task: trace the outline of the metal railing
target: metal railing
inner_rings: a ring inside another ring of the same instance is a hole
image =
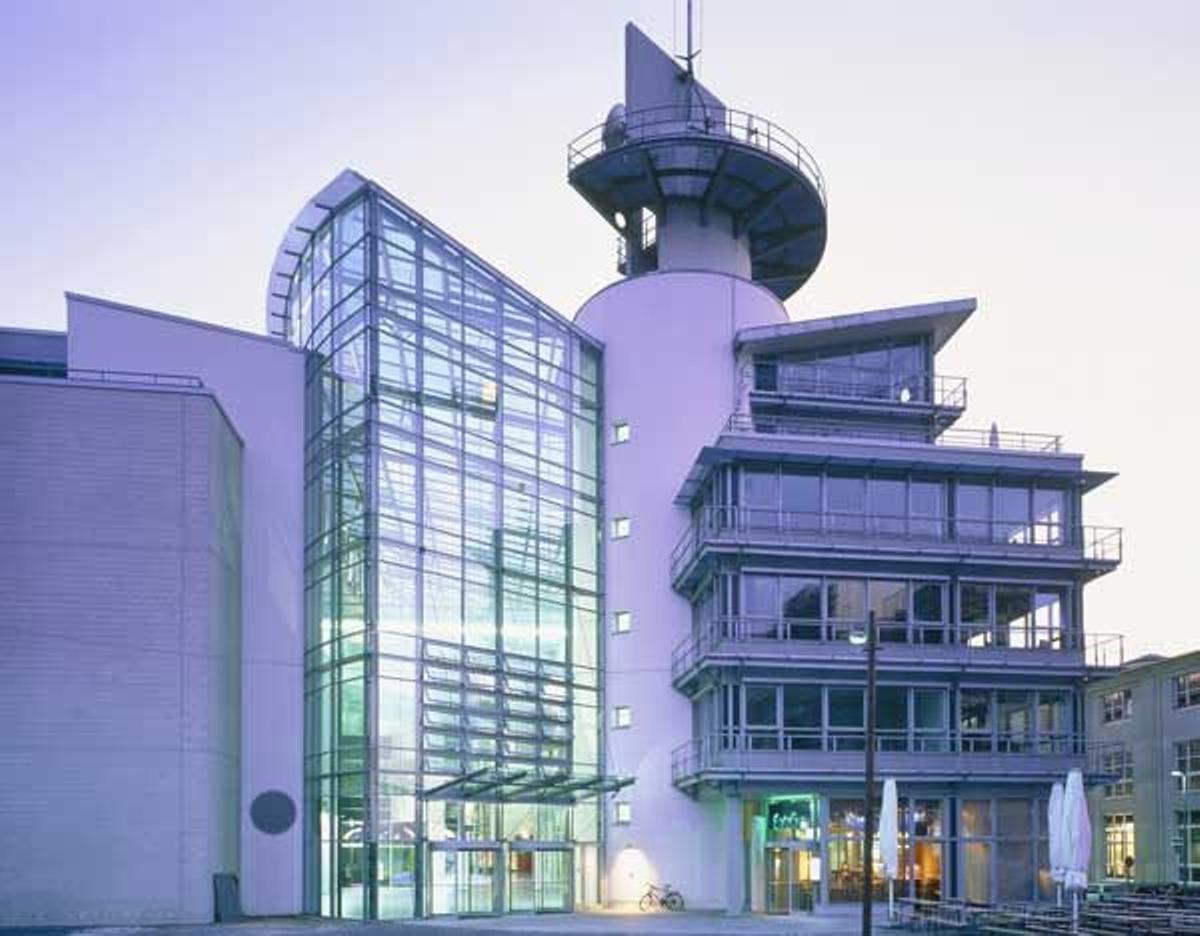
[[[1071,526],[1055,521],[1025,521],[958,519],[828,511],[812,512],[732,507],[705,507],[700,510],[671,553],[671,577],[676,580],[702,544],[759,542],[788,545],[869,540],[944,546],[953,549],[995,547],[1073,551],[1089,562],[1118,564],[1122,557],[1122,529],[1117,527]]]
[[[864,729],[817,728],[809,729],[774,728],[721,731],[687,741],[671,751],[672,781],[676,783],[706,771],[745,774],[791,772],[799,774],[861,773],[860,757],[866,750]],[[1005,770],[1004,761],[1017,756],[1057,758],[1045,766],[1048,773],[1058,772],[1069,760],[1095,774],[1102,774],[1104,758],[1120,742],[1094,741],[1082,734],[1066,732],[1001,732],[973,733],[936,729],[908,729],[876,731],[875,750],[883,759],[884,768],[903,773],[907,763],[908,770],[970,772],[986,765]]]
[[[0,370],[0,378],[5,375],[113,383],[198,388],[205,386],[197,376],[103,369],[77,368],[44,364],[23,364],[19,362],[6,362]]]
[[[934,375],[920,371],[908,372],[819,363],[777,363],[750,365],[747,370],[755,392],[788,395],[845,398],[905,404],[914,403],[929,403],[940,408],[965,409],[967,404],[967,382],[965,377]],[[767,373],[773,366],[774,374]]]
[[[1116,634],[1086,634],[1082,640],[1076,630],[1033,624],[1011,626],[926,622],[878,622],[876,626],[880,644],[920,647],[920,659],[932,661],[938,652],[971,654],[986,651],[1035,651],[1081,655],[1083,665],[1101,668],[1117,667],[1124,663],[1123,635]],[[844,621],[758,616],[723,616],[704,621],[672,650],[672,680],[677,680],[694,668],[704,657],[720,651],[741,652],[758,649],[770,654],[772,661],[778,661],[781,654],[798,653],[816,646],[846,647],[847,652],[861,652],[847,643],[852,632],[865,627],[865,621]],[[1014,665],[1022,665],[1018,656]]]
[[[991,429],[951,427],[941,432],[932,439],[909,432],[873,426],[865,426],[847,422],[825,422],[789,417],[743,413],[734,413],[727,419],[725,432],[749,432],[758,434],[833,437],[911,444],[931,444],[941,446],[1006,450],[1039,453],[1058,454],[1062,452],[1062,439],[1060,435]]]
[[[625,112],[622,124],[607,120],[586,130],[568,144],[568,172],[596,156],[628,146],[658,139],[704,137],[748,146],[766,153],[804,175],[817,191],[823,204],[826,200],[826,186],[821,172],[811,153],[787,130],[756,114],[723,106],[708,106],[695,102],[688,104],[671,104]]]

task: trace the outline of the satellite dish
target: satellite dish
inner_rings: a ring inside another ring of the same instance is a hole
[[[605,150],[617,148],[623,145],[626,140],[626,109],[623,103],[618,102],[612,106],[605,120],[602,133],[603,146]]]

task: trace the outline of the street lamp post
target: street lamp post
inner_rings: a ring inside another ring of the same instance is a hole
[[[862,923],[862,936],[871,936],[872,931],[873,873],[873,842],[874,810],[873,797],[875,778],[876,716],[876,665],[877,631],[874,611],[869,611],[865,634],[851,634],[853,643],[865,643],[867,658],[867,696],[865,746],[865,795],[864,799]]]

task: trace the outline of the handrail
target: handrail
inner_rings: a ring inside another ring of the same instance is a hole
[[[868,368],[851,365],[837,365],[818,362],[795,362],[775,361],[774,387],[760,386],[760,364],[746,366],[745,371],[753,392],[761,394],[810,396],[870,400],[906,404],[924,403],[951,409],[965,409],[967,404],[967,378],[929,373],[922,371],[899,371],[888,368]]]
[[[595,156],[652,140],[676,137],[707,137],[751,147],[766,153],[801,173],[814,187],[824,205],[826,201],[826,188],[823,176],[812,154],[788,131],[769,120],[753,113],[719,105],[709,106],[689,103],[663,105],[625,112],[622,125],[606,120],[584,131],[568,144],[568,173]]]
[[[820,754],[864,754],[866,730],[859,728],[792,729],[782,727],[765,729],[732,729],[719,731],[686,741],[671,751],[671,770],[673,783],[707,770],[726,770],[741,773],[792,771],[821,773],[834,765],[813,756]],[[1121,743],[1091,739],[1079,732],[982,732],[978,734],[949,729],[877,730],[874,749],[883,756],[903,754],[954,757],[957,769],[969,770],[983,758],[1029,755],[1083,758],[1090,773],[1103,773],[1103,755]]]
[[[703,543],[728,541],[803,542],[816,538],[822,541],[840,541],[850,538],[974,547],[999,546],[1022,549],[1031,548],[1073,550],[1088,562],[1119,563],[1123,557],[1122,529],[1118,527],[1072,526],[1056,521],[1026,521],[889,515],[830,511],[814,512],[735,507],[702,507],[671,552],[671,578],[676,580]]]
[[[205,385],[199,377],[187,375],[117,370],[82,368],[44,364],[26,364],[19,362],[6,362],[0,370],[0,376],[24,376],[63,380],[71,380],[181,387],[201,388]]]
[[[958,447],[1010,450],[1039,453],[1060,454],[1062,450],[1062,439],[1060,435],[1007,430],[951,427],[939,433],[933,438],[917,436],[909,432],[843,422],[825,422],[789,417],[743,413],[734,413],[727,419],[725,432],[749,432],[758,434],[856,438],[864,440]]]
[[[1081,655],[1086,666],[1101,668],[1119,667],[1124,661],[1123,634],[1085,633],[1081,641],[1078,631],[1070,628],[1036,625],[1010,629],[961,623],[912,621],[876,623],[881,644],[919,646],[926,654],[951,649],[971,654],[982,652],[1013,651],[1017,654],[1038,651]],[[696,629],[676,645],[672,652],[672,680],[678,680],[708,655],[717,651],[721,644],[756,645],[777,654],[781,648],[796,647],[799,653],[806,647],[847,645],[848,633],[865,622],[740,615],[720,616],[700,622]]]

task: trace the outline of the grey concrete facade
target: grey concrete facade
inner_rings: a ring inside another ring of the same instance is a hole
[[[1113,756],[1127,754],[1123,777],[1120,763],[1113,763],[1108,783],[1092,788],[1089,798],[1093,829],[1093,880],[1113,879],[1112,866],[1124,867],[1123,854],[1132,853],[1133,863],[1126,876],[1135,882],[1156,883],[1185,882],[1188,868],[1180,863],[1183,855],[1196,852],[1197,844],[1179,822],[1180,813],[1200,811],[1200,786],[1175,775],[1179,764],[1177,746],[1192,741],[1200,746],[1200,697],[1191,705],[1177,705],[1177,679],[1200,672],[1200,650],[1164,659],[1149,657],[1133,661],[1119,673],[1090,683],[1086,692],[1086,718],[1090,737],[1098,743],[1114,745]],[[1111,828],[1115,816],[1132,819],[1132,833],[1123,844],[1112,827],[1106,844],[1106,816]]]
[[[105,383],[0,377],[0,628],[5,646],[0,662],[0,880],[0,920],[10,923],[202,921],[212,919],[212,872],[237,869],[239,843],[241,583],[242,443],[214,397],[204,390],[120,387]]]

